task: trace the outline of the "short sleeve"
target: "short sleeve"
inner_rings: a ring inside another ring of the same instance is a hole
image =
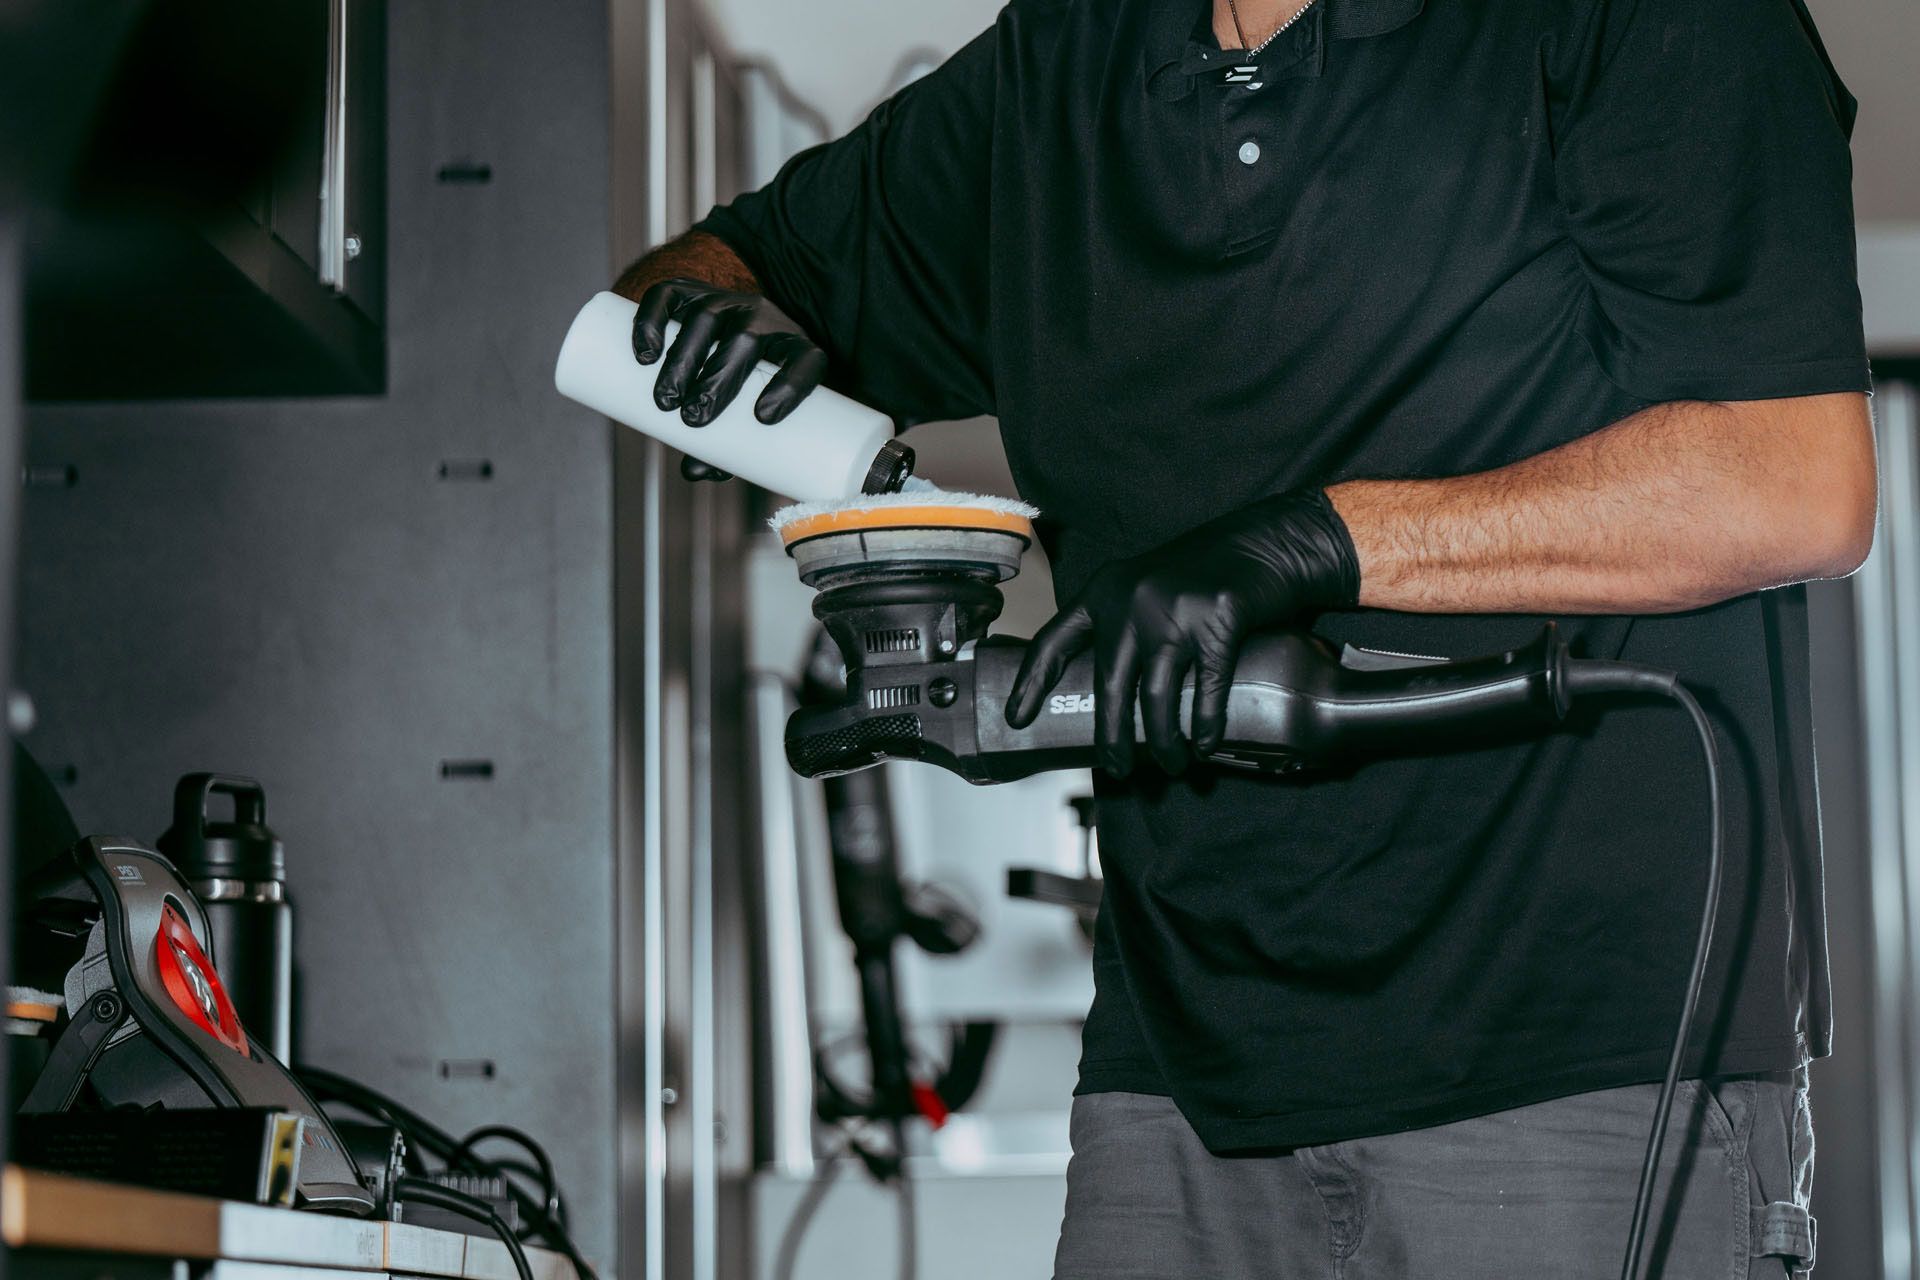
[[[989,182],[996,70],[996,31],[988,30],[931,73],[903,87],[846,136],[795,155],[768,185],[713,210],[697,227],[724,240],[751,269],[768,297],[801,324],[830,357],[829,383],[905,422],[967,417],[993,411],[992,377],[988,352]]]
[[[1621,388],[1650,402],[1680,399],[1759,399],[1870,389],[1856,271],[1849,140],[1856,105],[1834,71],[1800,0],[1576,0],[1576,18],[1547,59],[1556,183],[1566,222],[1591,287],[1582,327],[1603,368]]]

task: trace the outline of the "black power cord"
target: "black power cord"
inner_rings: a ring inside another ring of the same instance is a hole
[[[565,1221],[565,1210],[557,1186],[542,1187],[543,1197],[537,1197],[508,1176],[508,1166],[462,1149],[463,1142],[397,1101],[350,1078],[321,1068],[302,1066],[293,1068],[295,1076],[318,1100],[342,1103],[396,1128],[407,1140],[409,1162],[419,1172],[429,1172],[418,1156],[422,1151],[446,1163],[451,1169],[498,1177],[530,1225],[530,1233],[568,1258],[580,1280],[598,1280],[597,1275],[573,1242]],[[466,1141],[470,1145],[491,1136],[509,1137],[533,1155],[544,1179],[551,1176],[552,1162],[530,1137],[504,1126],[489,1126],[471,1133]],[[560,1202],[556,1211],[549,1212],[548,1201]]]
[[[906,1154],[903,1117],[892,1117],[891,1129],[897,1166],[893,1179],[899,1216],[898,1235],[898,1280],[915,1280],[917,1269],[917,1219],[913,1183],[906,1166]]]
[[[1669,1123],[1675,1091],[1705,976],[1707,961],[1716,922],[1723,870],[1721,795],[1717,749],[1712,728],[1697,700],[1683,687],[1675,683],[1669,695],[1692,717],[1702,747],[1709,789],[1710,843],[1705,900],[1680,1018],[1658,1100],[1639,1183],[1622,1274],[1624,1280],[1637,1280],[1659,1153]]]
[[[1660,1151],[1669,1125],[1673,1102],[1704,981],[1712,937],[1715,930],[1723,873],[1722,795],[1717,746],[1712,727],[1700,704],[1672,673],[1620,662],[1578,660],[1568,663],[1567,688],[1572,695],[1600,692],[1640,692],[1671,699],[1689,714],[1697,733],[1704,759],[1709,800],[1709,852],[1704,903],[1681,1012],[1660,1089],[1640,1175],[1621,1274],[1623,1280],[1638,1280]]]
[[[849,1132],[839,1151],[857,1156],[877,1181],[895,1188],[900,1214],[900,1280],[912,1280],[917,1270],[917,1222],[913,1189],[905,1163],[904,1115],[889,1114],[871,1090],[858,1090],[843,1082],[829,1064],[835,1051],[858,1037],[845,1037],[818,1047],[815,1052],[816,1113],[823,1122],[843,1126],[848,1122],[886,1122],[892,1134],[892,1152],[875,1150]],[[994,1022],[966,1022],[948,1026],[948,1056],[945,1065],[932,1070],[932,1091],[949,1111],[959,1111],[971,1101],[980,1087],[1001,1025]],[[789,1280],[795,1257],[827,1186],[840,1171],[832,1158],[824,1158],[818,1175],[784,1227],[776,1259],[784,1259],[786,1270],[774,1269],[775,1280]]]
[[[463,1138],[448,1159],[450,1165],[456,1166],[472,1161],[474,1145],[484,1141],[501,1140],[512,1142],[522,1148],[535,1163],[535,1174],[542,1189],[544,1214],[551,1221],[565,1224],[565,1208],[559,1190],[551,1159],[540,1144],[523,1131],[511,1126],[495,1124],[475,1129]],[[525,1165],[514,1161],[492,1160],[487,1162],[504,1174],[528,1169]]]
[[[395,1190],[398,1200],[429,1205],[471,1218],[491,1227],[506,1248],[520,1280],[535,1280],[520,1240],[486,1201],[417,1177],[406,1176],[397,1180]]]
[[[774,1280],[793,1280],[801,1246],[821,1206],[845,1165],[844,1155],[849,1151],[858,1156],[877,1177],[884,1170],[884,1181],[893,1185],[899,1214],[897,1280],[913,1280],[917,1272],[917,1222],[912,1183],[905,1168],[904,1119],[895,1116],[890,1125],[894,1147],[891,1156],[869,1150],[849,1135],[840,1147],[821,1156],[814,1176],[783,1228],[771,1274]]]
[[[772,1271],[773,1280],[792,1280],[804,1238],[824,1200],[841,1171],[842,1163],[839,1151],[822,1156],[814,1175],[800,1201],[788,1219],[780,1238]]]

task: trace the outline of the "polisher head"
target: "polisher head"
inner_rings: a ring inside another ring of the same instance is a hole
[[[899,492],[855,497],[832,503],[800,503],[780,509],[769,522],[794,560],[803,583],[818,588],[874,578],[931,574],[963,576],[997,584],[1017,574],[1020,558],[1035,537],[1031,521],[1038,509],[1017,500],[985,495],[946,492],[924,485]]]

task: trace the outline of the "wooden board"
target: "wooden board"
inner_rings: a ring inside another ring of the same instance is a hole
[[[301,1212],[99,1182],[10,1165],[0,1172],[0,1238],[11,1247],[101,1251],[202,1259],[220,1259],[340,1271],[391,1273],[461,1280],[518,1280],[506,1248],[496,1239],[422,1227]],[[567,1258],[551,1251],[528,1246],[526,1253],[536,1280],[576,1280]]]

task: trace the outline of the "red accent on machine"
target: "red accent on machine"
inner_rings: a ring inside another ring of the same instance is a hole
[[[244,1056],[248,1054],[248,1042],[233,1005],[213,965],[200,946],[185,919],[170,902],[163,908],[162,921],[155,940],[157,967],[167,995],[190,1020],[222,1044]]]
[[[914,1080],[911,1086],[912,1097],[917,1110],[929,1123],[936,1130],[944,1126],[950,1114],[950,1109],[937,1091],[929,1084]]]

